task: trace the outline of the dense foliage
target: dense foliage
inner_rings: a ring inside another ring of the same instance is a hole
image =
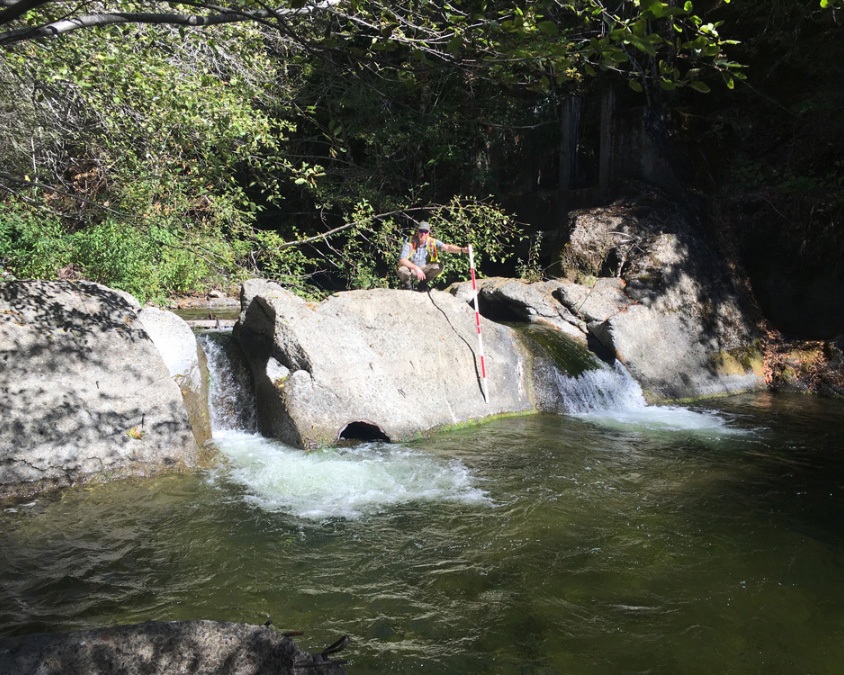
[[[246,0],[226,4],[113,2],[83,3],[69,11],[65,3],[18,1],[0,10],[0,168],[0,262],[18,277],[89,277],[152,300],[234,281],[257,272],[305,292],[390,285],[400,240],[418,218],[431,219],[441,240],[476,243],[482,263],[507,260],[512,267],[535,277],[535,242],[516,247],[524,232],[500,199],[521,179],[520,166],[528,155],[551,148],[558,142],[560,108],[566,97],[617,81],[653,105],[680,90],[693,93],[733,89],[744,77],[743,67],[727,54],[734,42],[720,35],[752,5],[734,0],[722,26],[717,19],[725,4],[650,0],[501,2],[468,1],[383,3],[360,0],[293,1],[275,9]],[[444,281],[464,274],[465,259],[452,258]],[[824,0],[827,15],[840,11],[837,0]]]

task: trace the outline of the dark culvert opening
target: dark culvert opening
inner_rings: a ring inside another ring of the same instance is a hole
[[[340,431],[339,440],[354,441],[377,441],[390,442],[389,438],[379,426],[370,423],[361,421],[355,421],[348,424]]]

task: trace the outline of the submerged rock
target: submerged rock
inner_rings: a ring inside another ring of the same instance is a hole
[[[344,674],[345,670],[332,654],[314,655],[300,649],[290,638],[270,627],[207,621],[155,622],[67,633],[40,634],[13,638],[0,638],[0,673],[20,675],[201,675],[281,675],[305,672]]]
[[[91,479],[151,474],[165,469],[196,464],[199,453],[180,389],[139,317],[140,307],[133,297],[91,282],[20,281],[0,283],[0,492],[0,497],[24,496],[48,487],[66,486]]]
[[[314,306],[271,282],[252,280],[243,285],[241,316],[235,334],[249,360],[256,386],[259,429],[265,434],[297,447],[307,448],[334,443],[341,437],[378,438],[398,442],[435,428],[455,425],[502,413],[532,411],[528,361],[513,330],[486,320],[481,321],[490,402],[484,400],[474,311],[464,302],[440,290],[423,293],[382,289],[339,293]]]

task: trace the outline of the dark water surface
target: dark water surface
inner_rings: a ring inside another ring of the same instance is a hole
[[[345,653],[350,673],[841,673],[844,664],[844,404],[805,397],[761,395],[728,399],[694,411],[649,409],[646,414],[594,416],[545,415],[501,420],[407,445],[372,445],[305,454],[237,430],[216,433],[229,463],[203,475],[111,484],[0,512],[0,635],[17,635],[151,620],[206,619],[260,623],[271,617],[279,629],[305,631],[298,643],[316,652],[346,632],[353,638]]]

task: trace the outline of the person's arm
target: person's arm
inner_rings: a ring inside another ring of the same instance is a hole
[[[468,246],[462,247],[450,244],[443,244],[442,249],[447,252],[452,253],[468,254]]]

